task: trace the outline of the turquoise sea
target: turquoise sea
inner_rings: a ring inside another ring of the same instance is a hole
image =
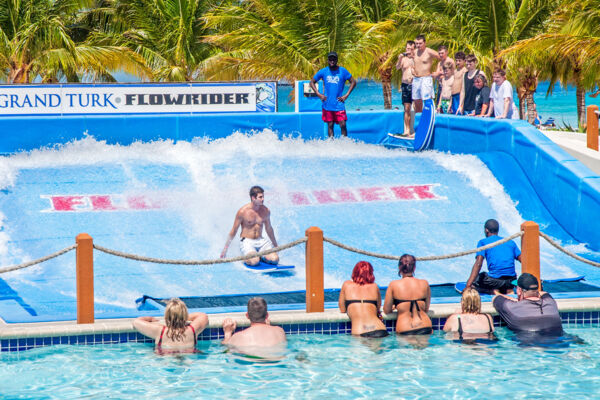
[[[574,86],[570,86],[565,89],[556,83],[553,92],[550,96],[545,96],[549,86],[549,82],[541,82],[538,86],[538,90],[534,97],[537,105],[538,112],[541,116],[542,121],[546,121],[547,118],[552,117],[559,126],[569,125],[575,128],[577,127],[576,98],[576,91]],[[359,109],[364,110],[372,110],[383,109],[383,97],[381,84],[376,82],[363,80],[358,82],[357,86],[347,101],[347,110],[354,110]],[[279,97],[278,108],[280,112],[294,111],[294,106],[293,99],[289,96],[293,88],[293,86],[279,85]],[[401,95],[397,87],[394,87],[393,92],[392,106],[402,108]],[[586,99],[586,106],[593,104],[600,105],[600,96],[597,98],[592,98],[588,95]],[[516,92],[513,98],[517,99]]]

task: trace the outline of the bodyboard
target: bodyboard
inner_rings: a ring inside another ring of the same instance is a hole
[[[423,110],[420,116],[419,123],[415,131],[415,137],[413,147],[415,151],[420,151],[426,149],[430,145],[433,134],[435,122],[435,108],[433,99],[428,99],[423,101]]]
[[[415,132],[414,138],[409,138],[402,134],[388,133],[381,143],[388,147],[398,147],[412,149],[415,151],[421,151],[426,149],[430,146],[433,135],[435,123],[435,107],[432,99],[423,100],[423,110],[419,118],[419,122]]]
[[[270,264],[265,262],[261,260],[258,264],[252,266],[244,263],[245,268],[252,271],[257,272],[268,272],[283,271],[287,271],[291,270],[296,267],[292,265]]]

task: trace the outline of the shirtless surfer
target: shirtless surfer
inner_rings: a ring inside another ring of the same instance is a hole
[[[240,248],[243,255],[254,253],[270,249],[277,246],[277,242],[275,238],[273,229],[270,220],[270,210],[263,205],[264,201],[264,190],[258,186],[253,186],[250,190],[250,196],[251,202],[240,208],[236,215],[234,223],[224,248],[220,256],[224,258],[231,242],[235,236],[241,224],[240,244]],[[276,264],[280,261],[277,253],[272,253],[262,257],[263,261],[272,264]],[[259,256],[245,261],[248,265],[257,265],[260,261]],[[263,224],[268,237],[267,239],[262,237]]]
[[[415,39],[416,50],[414,58],[414,67],[412,87],[412,99],[414,104],[415,112],[420,113],[423,109],[423,100],[431,99],[433,96],[433,82],[431,72],[434,58],[436,59],[440,59],[440,55],[433,49],[426,47],[426,43],[424,35],[418,35]]]

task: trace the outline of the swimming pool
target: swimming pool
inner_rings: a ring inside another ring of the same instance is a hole
[[[422,337],[417,341],[393,335],[382,340],[366,340],[344,335],[289,335],[289,352],[283,361],[273,364],[251,364],[224,352],[224,348],[216,341],[199,342],[201,353],[181,356],[159,356],[152,353],[152,344],[124,344],[97,346],[54,346],[18,353],[1,353],[0,358],[3,367],[0,373],[1,391],[3,398],[45,398],[54,399],[99,398],[320,398],[333,395],[357,398],[507,398],[597,398],[597,388],[600,381],[600,331],[596,322],[594,328],[572,325],[566,328],[569,334],[577,335],[584,343],[572,339],[544,347],[522,346],[507,328],[498,328],[499,341],[490,345],[465,345],[448,340],[437,330],[430,338]]]

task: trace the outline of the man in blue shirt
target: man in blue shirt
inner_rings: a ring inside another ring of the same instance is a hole
[[[465,288],[474,288],[481,293],[487,293],[501,294],[513,293],[513,286],[512,281],[516,279],[515,265],[514,260],[521,261],[521,251],[512,240],[503,244],[478,252],[469,278]],[[478,242],[477,246],[478,248],[503,239],[498,235],[499,229],[499,224],[495,219],[491,219],[485,222],[484,230],[486,237]],[[484,258],[486,259],[488,272],[480,272]]]
[[[310,82],[310,87],[317,95],[322,102],[322,120],[328,124],[328,135],[330,138],[334,136],[334,124],[339,123],[342,135],[347,137],[347,130],[346,123],[347,117],[344,103],[356,85],[356,82],[348,70],[337,65],[338,60],[338,56],[336,52],[330,52],[328,55],[328,66],[318,71]],[[323,79],[324,94],[319,93],[316,82]],[[342,96],[346,80],[350,82],[350,86],[348,92]]]

